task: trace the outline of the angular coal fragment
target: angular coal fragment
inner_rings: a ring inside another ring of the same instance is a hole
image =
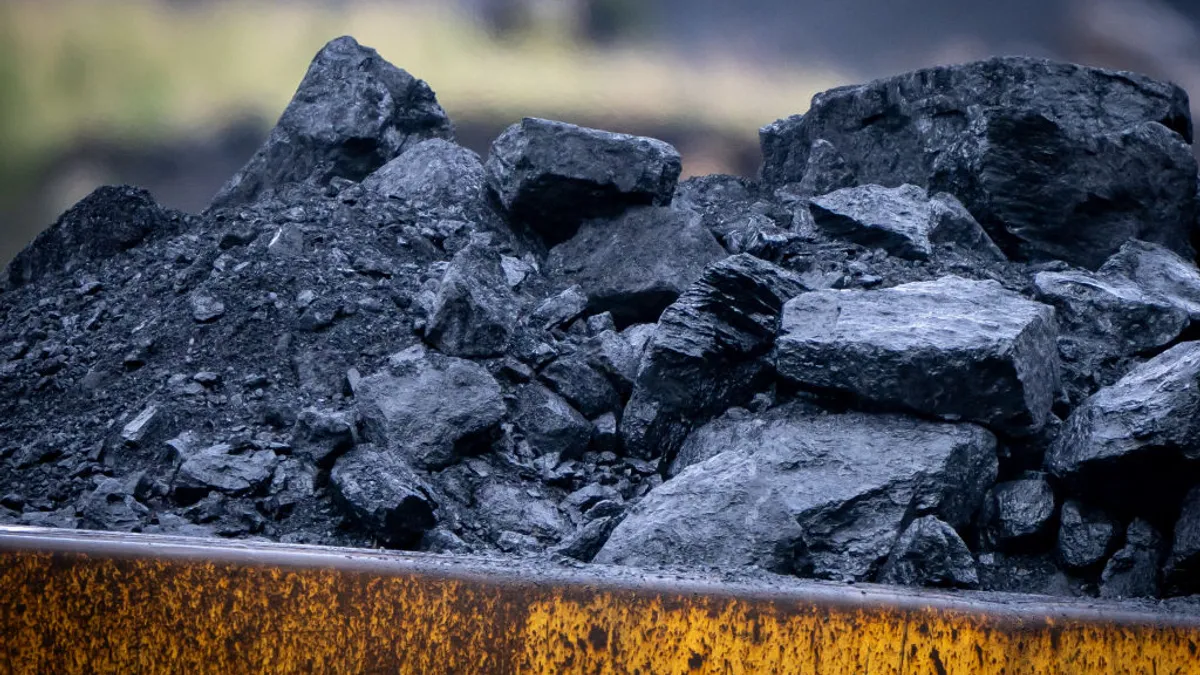
[[[548,272],[580,286],[588,299],[588,312],[593,313],[610,312],[619,327],[635,323],[656,321],[664,309],[678,298],[680,294],[699,278],[706,265],[726,257],[725,251],[707,230],[701,226],[699,217],[688,212],[662,207],[636,207],[612,219],[592,219],[583,224],[571,239],[553,248],[547,260]]]
[[[90,494],[82,500],[81,512],[83,525],[89,528],[114,531],[140,531],[149,520],[150,509],[135,497],[132,487],[128,482],[112,478],[104,478]]]
[[[444,272],[425,331],[426,338],[443,353],[453,356],[478,358],[502,355],[508,347],[518,320],[519,306],[504,274],[499,253],[485,243],[474,241],[455,254]]]
[[[1060,259],[1094,269],[1126,241],[1135,238],[1157,242],[1190,257],[1189,236],[1196,210],[1196,163],[1188,145],[1193,141],[1187,94],[1182,89],[1141,76],[1021,57],[1002,57],[964,65],[930,68],[857,86],[841,87],[815,96],[808,112],[769,124],[760,131],[764,161],[761,177],[769,187],[803,180],[817,140],[827,140],[855,171],[858,183],[897,186],[907,183],[950,193],[959,198],[1005,252],[1017,260]]]
[[[625,208],[637,205],[666,205],[670,203],[681,169],[680,156],[674,148],[659,140],[580,127],[566,123],[534,118],[526,118],[507,129],[493,142],[486,164],[489,185],[512,219],[528,225],[551,246],[572,237],[581,221],[590,218],[615,215]]]
[[[1181,512],[1175,524],[1172,545],[1164,571],[1164,580],[1168,594],[1200,593],[1200,484],[1189,491],[1184,500]]]
[[[1003,256],[980,226],[953,196],[942,194],[931,196],[922,188],[908,184],[895,188],[888,188],[876,185],[846,188],[812,199],[809,207],[816,225],[827,233],[869,247],[880,248],[897,257],[918,260],[928,260],[938,244],[952,244],[969,251],[976,251],[993,260],[1004,260]]]
[[[513,405],[512,420],[524,435],[534,452],[540,455],[557,454],[564,459],[577,458],[586,451],[593,435],[593,425],[564,399],[543,386],[537,383],[522,386],[517,392]]]
[[[64,213],[8,264],[8,280],[13,288],[32,282],[53,271],[68,273],[94,262],[115,256],[134,247],[152,235],[170,235],[182,227],[183,214],[163,209],[145,189],[127,186],[104,186],[96,189]]]
[[[349,517],[362,525],[377,539],[386,545],[399,548],[410,548],[419,540],[422,534],[437,525],[436,502],[431,498],[429,489],[398,454],[363,444],[339,458],[331,471],[330,478],[335,500]]]
[[[962,588],[976,588],[979,582],[974,559],[969,549],[953,527],[934,516],[924,516],[913,521],[896,540],[878,577],[879,582],[899,585]]]
[[[1056,500],[1054,490],[1042,474],[1033,473],[1018,479],[1002,482],[995,485],[985,498],[980,517],[984,542],[988,547],[1009,550],[1037,548],[1048,539],[1053,527],[1056,513]]]
[[[797,571],[831,579],[870,580],[884,561],[908,514],[935,515],[955,527],[968,524],[996,475],[995,437],[980,427],[926,422],[898,415],[816,414],[786,406],[744,419],[721,417],[693,432],[694,441],[706,447],[695,454],[709,459],[689,466],[636,503],[597,556],[597,562],[637,565],[709,565],[728,568],[753,566],[784,573]]]
[[[190,502],[199,499],[212,490],[234,495],[245,495],[258,489],[270,481],[278,458],[270,449],[236,454],[228,444],[218,444],[201,450],[186,459],[180,467],[174,481],[174,492],[181,501]]]
[[[928,282],[917,282],[876,291],[832,290],[805,293],[785,304],[775,351],[779,376],[808,387],[844,392],[867,404],[935,416],[971,420],[1010,434],[1026,434],[1041,428],[1048,418],[1060,380],[1053,309],[1011,293],[993,281],[973,281],[951,276]]]
[[[1144,499],[1164,503],[1168,495],[1180,489],[1179,483],[1197,472],[1186,465],[1200,460],[1200,358],[1200,342],[1188,342],[1176,346],[1134,368],[1114,385],[1099,390],[1071,413],[1058,437],[1050,447],[1045,458],[1045,468],[1077,492],[1094,496],[1099,503],[1126,506]]]
[[[1057,547],[1058,560],[1068,568],[1085,571],[1094,569],[1101,565],[1113,550],[1119,530],[1119,525],[1115,520],[1099,509],[1088,508],[1076,500],[1068,500],[1063,505],[1061,511]]]
[[[1158,597],[1160,590],[1159,567],[1163,554],[1163,536],[1153,525],[1143,519],[1136,519],[1127,527],[1124,546],[1111,557],[1101,575],[1100,596],[1106,598]]]
[[[330,41],[316,55],[298,89],[264,144],[240,171],[214,197],[210,210],[254,202],[261,194],[290,183],[310,183],[323,186],[338,177],[358,182],[415,144],[429,138],[453,139],[452,125],[427,84],[384,60],[374,49],[362,46],[349,36]]]
[[[499,385],[483,366],[467,360],[431,353],[418,346],[393,355],[386,370],[362,378],[355,396],[366,439],[386,451],[395,452],[417,468],[438,469],[453,463],[464,454],[487,446],[498,432],[501,420],[506,410]]]
[[[619,410],[621,402],[617,391],[606,376],[587,363],[581,355],[575,354],[557,358],[542,369],[539,376],[590,420],[605,413]]]
[[[621,422],[620,432],[628,454],[645,459],[664,457],[669,462],[692,427],[732,406],[745,404],[764,383],[770,369],[765,359],[774,341],[782,304],[807,289],[795,274],[747,254],[738,254],[709,266],[698,281],[664,312],[649,343]]]
[[[1119,251],[1106,261],[1099,271],[1106,275],[1126,278],[1142,287],[1146,292],[1159,295],[1178,308],[1186,312],[1193,322],[1200,322],[1200,273],[1195,264],[1186,260],[1173,251],[1157,244],[1136,240],[1132,240],[1123,245]]]
[[[363,188],[389,198],[398,199],[433,217],[474,222],[484,218],[489,209],[485,173],[482,162],[476,153],[442,138],[433,138],[416,144],[369,175],[362,182]]]
[[[307,407],[298,415],[291,439],[293,454],[306,457],[316,464],[323,465],[331,464],[336,457],[352,447],[355,442],[355,422],[352,414],[345,412],[336,412]]]
[[[1034,282],[1038,300],[1054,306],[1061,333],[1088,341],[1092,353],[1117,356],[1128,356],[1169,344],[1180,335],[1189,322],[1187,313],[1163,297],[1149,293],[1138,284],[1123,278],[1074,270],[1063,272],[1041,272],[1036,275]]]

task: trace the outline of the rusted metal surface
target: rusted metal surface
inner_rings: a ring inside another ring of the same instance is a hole
[[[19,673],[123,672],[218,672],[602,673],[768,672],[783,673],[1200,673],[1200,618],[1137,606],[910,592],[769,578],[728,582],[587,567],[572,568],[365,551],[10,528],[0,530],[0,671]]]

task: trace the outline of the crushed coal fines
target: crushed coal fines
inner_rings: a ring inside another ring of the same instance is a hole
[[[817,95],[810,112],[765,126],[760,177],[706,176],[679,181],[679,153],[660,141],[530,118],[503,133],[487,159],[454,144],[452,125],[429,86],[346,37],[318,53],[269,140],[201,215],[170,211],[137,187],[101,187],[68,211],[13,261],[0,281],[0,523],[514,556],[563,556],[586,562],[750,568],[829,579],[1113,597],[1195,594],[1200,448],[1200,271],[1196,270],[1197,179],[1186,93],[1140,76],[1015,57],[934,69]]]

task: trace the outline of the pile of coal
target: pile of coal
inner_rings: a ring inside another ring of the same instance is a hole
[[[764,570],[825,579],[1116,597],[1200,594],[1200,291],[1197,171],[1185,92],[1136,75],[1015,57],[927,70],[817,95],[809,112],[764,127],[759,177],[708,176],[680,181],[680,156],[662,141],[526,118],[500,135],[486,160],[454,143],[453,127],[428,86],[348,37],[322,49],[265,145],[199,216],[166,210],[136,187],[102,187],[68,211],[9,265],[0,291],[0,522],[495,555],[542,556],[598,563]]]

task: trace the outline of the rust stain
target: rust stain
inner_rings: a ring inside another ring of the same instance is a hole
[[[66,545],[54,537],[8,539],[0,531],[0,673],[161,672],[216,673],[262,672],[547,673],[1047,673],[1200,673],[1200,624],[1159,621],[1147,616],[1064,615],[1049,604],[1003,613],[985,605],[843,601],[829,595],[808,599],[801,593],[745,593],[717,588],[705,593],[686,585],[589,583],[586,571],[571,579],[530,579],[469,571],[466,565],[413,563],[403,566],[352,564],[353,554],[317,551],[295,556],[229,552],[212,545],[195,546],[193,553],[167,555],[147,537],[111,535],[121,546]]]

